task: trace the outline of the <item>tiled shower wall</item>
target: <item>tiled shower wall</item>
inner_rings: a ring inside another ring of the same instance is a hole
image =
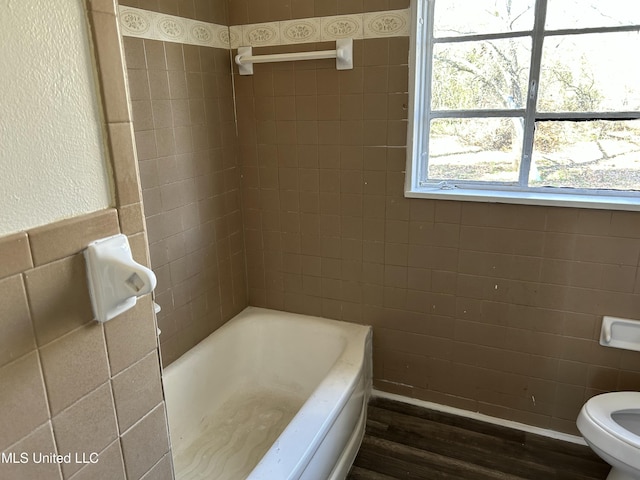
[[[93,320],[82,251],[89,242],[122,232],[128,234],[134,257],[139,262],[146,264],[146,242],[139,216],[108,210],[41,227],[0,239],[0,314],[2,333],[0,341],[0,450],[5,454],[15,452],[19,462],[22,451],[28,454],[28,464],[1,462],[0,478],[35,478],[79,480],[97,478],[121,479],[157,478],[168,478],[172,469],[160,374],[160,367],[151,298],[148,294],[130,311],[105,324]],[[68,463],[36,463],[32,454],[70,454]],[[75,461],[96,454],[98,463],[85,464]]]
[[[597,338],[602,314],[636,318],[640,309],[640,280],[637,275],[640,252],[640,213],[413,199],[403,197],[408,97],[408,37],[355,40],[355,70],[337,72],[333,60],[256,65],[253,77],[234,76],[238,128],[237,151],[233,145],[230,108],[224,107],[228,151],[239,152],[249,304],[374,324],[375,386],[380,389],[575,434],[575,417],[586,398],[608,390],[640,388],[640,354],[598,346]],[[201,69],[210,49],[126,38],[138,142],[150,231],[155,216],[159,232],[152,234],[152,262],[159,273],[163,352],[169,361],[225,318],[224,309],[213,322],[194,322],[198,303],[186,298],[190,273],[174,263],[183,257],[182,234],[170,229],[184,225],[186,207],[194,202],[192,189],[173,197],[166,186],[190,179],[173,173],[180,156],[194,152],[178,152],[179,127],[190,131],[192,143],[199,131],[191,113],[206,95],[189,96],[189,125],[179,124],[186,115],[172,92],[172,77],[182,78],[181,61],[188,81],[210,72]],[[223,24],[237,25],[408,8],[408,0],[351,1],[301,0],[229,0],[228,17],[202,16],[203,2],[130,1],[126,5]],[[213,304],[224,302],[213,285],[235,279],[227,289],[242,298],[242,251],[230,253],[238,261],[212,281]],[[204,195],[226,196],[237,188],[234,164],[227,166],[232,182],[216,186]],[[255,53],[332,48],[323,43],[288,47],[255,48]],[[233,222],[229,230],[238,240],[235,199],[230,201]],[[214,56],[215,75],[223,76],[222,57]],[[167,137],[176,143],[165,152]],[[196,294],[201,306],[209,296]],[[242,300],[226,311],[242,307]],[[231,98],[229,90],[217,97]],[[217,264],[222,256],[216,245]]]
[[[158,277],[156,300],[162,309],[158,316],[163,365],[170,363],[217,328],[247,305],[244,245],[240,204],[240,185],[229,50],[128,37],[124,37],[126,59],[152,266]],[[221,1],[175,1],[120,1],[121,5],[137,7],[223,25],[227,24],[226,2]]]
[[[621,389],[640,390],[640,353],[601,347],[597,341],[602,314],[640,319],[640,213],[413,199],[403,197],[406,147],[409,38],[355,40],[354,70],[336,71],[333,60],[256,65],[254,76],[235,76],[242,179],[243,208],[250,304],[374,325],[375,388],[574,434],[575,419],[584,400],[597,393]],[[230,0],[230,24],[257,23],[304,17],[408,8],[408,1]],[[255,48],[255,54],[286,51],[289,47]],[[302,50],[332,48],[327,44],[296,46]]]
[[[123,60],[114,2],[94,0],[87,2],[96,56],[97,72],[103,103],[103,128],[113,175],[115,208],[64,220],[0,238],[0,452],[0,479],[64,479],[79,480],[103,478],[111,480],[172,479],[173,473],[160,373],[155,318],[150,294],[141,298],[133,309],[104,324],[94,322],[82,252],[89,242],[118,233],[128,235],[135,261],[148,265],[148,251],[133,140],[133,132],[125,85]],[[63,456],[61,461],[54,461],[55,454]]]

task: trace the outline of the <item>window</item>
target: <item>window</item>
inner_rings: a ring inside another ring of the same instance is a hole
[[[416,26],[411,46],[415,61],[412,73],[413,109],[409,135],[410,155],[407,179],[407,196],[453,197],[461,199],[584,206],[640,210],[640,2],[623,0],[415,0]]]

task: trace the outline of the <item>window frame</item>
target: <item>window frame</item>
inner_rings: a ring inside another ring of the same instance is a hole
[[[530,170],[535,122],[549,120],[596,120],[608,118],[625,119],[640,119],[640,112],[601,112],[555,113],[537,112],[537,81],[540,76],[540,68],[544,38],[563,35],[614,32],[637,31],[637,26],[602,27],[577,29],[544,30],[547,0],[535,0],[534,27],[530,30],[492,34],[483,34],[436,38],[432,37],[435,0],[411,0],[411,27],[409,62],[409,114],[407,142],[407,164],[405,186],[405,197],[525,204],[640,211],[640,191],[631,191],[558,187],[531,187],[527,186]],[[530,75],[527,86],[526,106],[520,109],[470,110],[439,111],[434,116],[430,109],[431,91],[431,63],[435,44],[520,37],[530,36],[532,40]],[[517,184],[457,180],[450,182],[423,181],[428,162],[422,159],[428,156],[429,122],[434,118],[482,118],[506,117],[524,117],[524,131],[523,150]]]

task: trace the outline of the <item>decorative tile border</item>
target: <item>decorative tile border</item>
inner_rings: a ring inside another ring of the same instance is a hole
[[[236,46],[232,43],[230,48],[237,48],[237,46],[258,46],[281,45],[279,25],[274,22],[272,23],[266,23],[241,26],[238,37],[234,36],[233,38],[241,42]],[[230,27],[230,31],[238,31],[231,27]]]
[[[410,32],[410,9],[402,10],[380,12],[366,13],[363,20],[364,26],[364,38],[374,38],[400,36],[409,36]]]
[[[280,37],[283,42],[290,43],[295,43],[316,42],[321,40],[321,18],[308,18],[310,19],[305,19],[285,21],[280,22],[279,26],[280,32]]]
[[[119,21],[122,35],[171,42],[228,49],[230,44],[229,30],[226,26],[202,22],[185,18],[129,7],[120,6],[118,10]]]
[[[301,19],[266,23],[242,25],[228,27],[134,8],[120,6],[119,13],[121,30],[123,35],[164,41],[233,49],[243,46],[250,46],[254,47],[284,45],[329,41],[346,38],[362,39],[404,36],[409,36],[410,16],[409,9]]]
[[[362,39],[401,36],[409,36],[410,20],[410,9],[405,9],[352,15],[344,15],[301,19],[277,22],[236,26],[229,27],[232,34],[231,48],[236,48],[240,46],[263,46],[282,45],[328,41],[346,38]]]
[[[321,19],[322,28],[321,31],[323,41],[333,40],[345,38],[350,38],[359,39],[363,38],[363,15],[350,15],[348,16],[341,16],[325,17]]]

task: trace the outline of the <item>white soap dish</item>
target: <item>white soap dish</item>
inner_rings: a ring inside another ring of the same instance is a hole
[[[603,316],[600,339],[600,345],[616,348],[638,351],[640,351],[640,321],[622,318],[607,316]]]
[[[127,237],[119,234],[95,241],[89,244],[84,252],[86,261],[89,290],[94,314],[97,320],[101,322],[107,321],[135,306],[138,297],[150,293],[156,286],[156,278],[154,273],[148,268],[138,263],[133,260]]]

